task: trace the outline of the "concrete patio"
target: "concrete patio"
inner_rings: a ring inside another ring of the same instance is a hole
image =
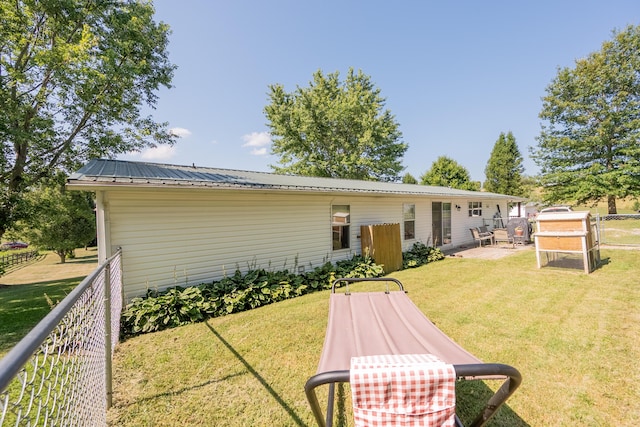
[[[468,258],[491,259],[499,259],[519,251],[528,250],[535,250],[535,246],[532,242],[527,244],[518,244],[514,246],[507,244],[501,244],[481,246],[481,247],[470,245],[464,245],[443,251],[446,256],[464,257]]]

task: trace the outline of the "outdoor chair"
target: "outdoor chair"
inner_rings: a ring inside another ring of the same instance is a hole
[[[317,371],[305,384],[305,392],[318,426],[333,426],[335,399],[335,384],[350,383],[355,426],[366,425],[391,426],[396,425],[447,425],[464,426],[455,412],[455,382],[462,380],[499,380],[503,383],[485,403],[469,426],[483,426],[513,393],[522,381],[518,370],[508,365],[483,362],[458,345],[433,324],[408,297],[402,284],[394,278],[342,279],[334,280],[330,297],[328,325]],[[374,292],[349,292],[351,282],[386,282],[386,289]],[[328,385],[327,409],[324,415],[315,389]],[[342,282],[346,283],[346,292],[336,293],[336,285]],[[396,286],[400,289],[389,291],[389,283]],[[473,393],[470,398],[480,396]]]
[[[483,242],[486,241],[490,242],[491,244],[495,244],[494,237],[494,236],[492,232],[487,232],[481,233],[479,229],[480,228],[474,227],[470,229],[471,233],[475,241],[479,242],[479,246],[482,246]]]
[[[505,242],[512,245],[512,247],[516,247],[515,246],[514,240],[512,236],[509,236],[507,229],[503,228],[497,228],[493,230],[494,242],[497,244],[503,242]]]

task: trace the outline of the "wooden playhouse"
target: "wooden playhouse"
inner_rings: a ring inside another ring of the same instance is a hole
[[[538,268],[542,268],[542,255],[546,258],[546,265],[571,266],[571,255],[579,255],[578,263],[581,261],[584,271],[588,274],[596,268],[600,260],[598,239],[596,226],[591,224],[591,219],[589,211],[581,211],[577,212],[565,212],[543,213],[539,214],[536,219],[537,226],[534,235]],[[570,257],[560,260],[559,254],[566,254]]]

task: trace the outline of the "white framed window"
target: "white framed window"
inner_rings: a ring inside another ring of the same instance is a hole
[[[404,204],[403,207],[404,236],[404,240],[415,239],[415,204]]]
[[[468,201],[468,216],[471,217],[481,217],[482,215],[482,202],[474,202],[470,201],[469,203]]]
[[[331,223],[332,231],[332,246],[333,250],[350,249],[350,205],[332,205],[331,213],[332,213]]]

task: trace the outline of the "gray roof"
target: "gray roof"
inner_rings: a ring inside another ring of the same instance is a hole
[[[496,198],[517,201],[525,200],[519,197],[483,192],[467,191],[443,187],[396,183],[287,175],[196,166],[185,166],[116,160],[94,159],[68,178],[67,184],[70,188],[94,190],[100,188],[119,186],[150,187],[176,187],[292,191],[413,195],[468,198]]]

